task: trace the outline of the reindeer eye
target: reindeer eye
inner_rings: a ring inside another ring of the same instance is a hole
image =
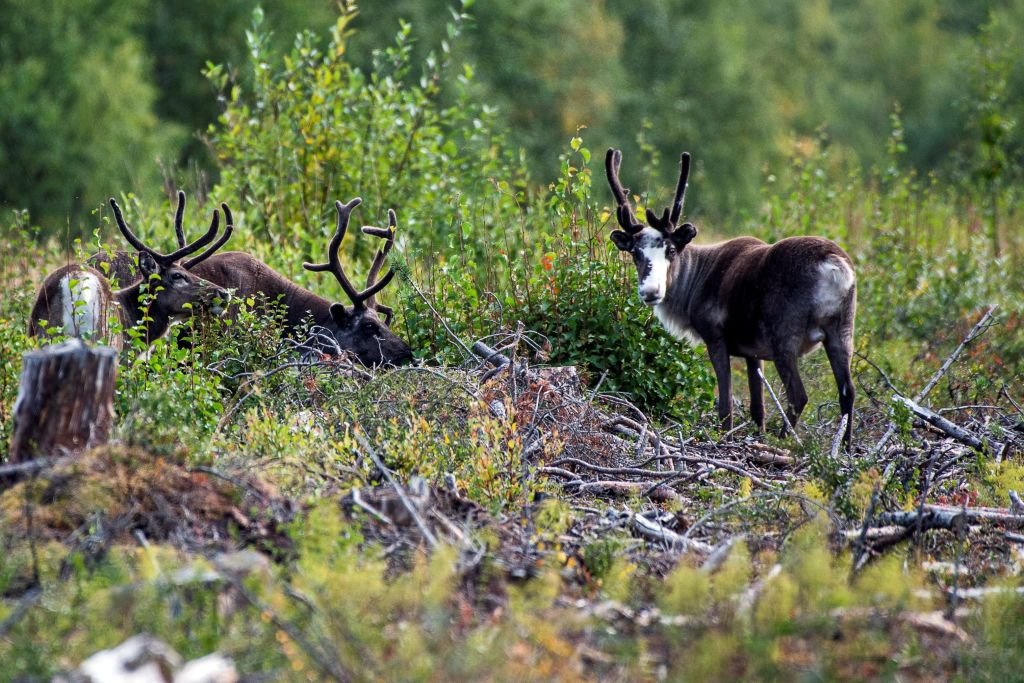
[[[172,274],[172,280],[176,282],[180,281],[185,280],[185,276],[181,273],[176,272]]]

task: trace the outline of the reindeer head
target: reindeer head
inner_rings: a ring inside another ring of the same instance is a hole
[[[219,225],[219,213],[215,208],[210,227],[204,235],[190,244],[185,243],[182,225],[185,197],[183,192],[179,192],[175,221],[175,228],[180,248],[169,254],[162,254],[142,242],[128,226],[117,203],[112,197],[109,201],[119,228],[125,238],[138,252],[138,268],[143,282],[154,295],[150,308],[150,315],[164,317],[170,320],[187,318],[196,310],[210,310],[216,314],[223,313],[229,298],[229,292],[189,272],[190,268],[209,257],[227,241],[233,230],[233,218],[227,204],[222,204],[226,221],[225,230],[215,242]],[[182,259],[199,250],[211,242],[214,243],[199,255],[178,263]]]
[[[397,218],[394,210],[389,210],[389,228],[363,226],[362,233],[385,239],[385,243],[376,253],[368,274],[366,288],[360,292],[355,289],[345,274],[340,262],[339,249],[346,232],[352,210],[362,202],[358,197],[345,204],[336,200],[337,220],[336,231],[328,246],[328,262],[320,264],[304,263],[304,268],[314,272],[328,271],[334,275],[353,305],[349,308],[340,303],[333,303],[330,308],[332,324],[327,327],[341,348],[352,351],[365,366],[400,365],[411,362],[413,358],[411,349],[406,342],[393,333],[388,327],[393,310],[377,302],[374,296],[390,283],[395,271],[389,270],[379,281],[377,277],[387,255],[393,246]]]
[[[689,173],[690,155],[684,152],[681,157],[680,174],[672,207],[666,207],[660,217],[650,209],[646,210],[647,226],[637,220],[629,201],[628,190],[624,189],[618,177],[621,160],[621,150],[609,149],[606,156],[606,174],[616,202],[617,219],[622,229],[613,231],[609,237],[619,249],[630,253],[636,266],[639,280],[638,290],[641,300],[651,307],[661,303],[666,294],[670,267],[674,259],[697,234],[696,228],[690,222],[679,225]]]

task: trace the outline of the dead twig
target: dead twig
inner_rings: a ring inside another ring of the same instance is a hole
[[[625,497],[638,496],[645,493],[649,484],[645,482],[639,482],[605,480],[601,481],[584,482],[574,486],[578,492],[599,496],[612,496]],[[659,486],[645,495],[654,502],[672,502],[681,504],[683,500],[677,492],[667,486]]]
[[[321,674],[339,683],[347,683],[354,680],[354,676],[342,666],[338,652],[333,652],[328,643],[322,641],[323,651],[305,638],[303,632],[295,625],[279,616],[271,607],[258,599],[245,585],[239,578],[227,573],[221,574],[246,602],[269,620],[278,629],[288,635],[310,658]]]
[[[757,368],[757,373],[763,384],[768,390],[769,394],[779,411],[785,426],[788,432],[792,433],[793,437],[797,444],[802,446],[802,443],[793,426],[790,422],[778,398],[771,385],[767,380],[760,367]]]
[[[361,499],[359,487],[354,487],[351,492],[352,503],[366,512],[379,521],[389,526],[394,526],[394,522],[386,515],[373,507],[368,503]]]
[[[6,486],[12,485],[25,478],[36,476],[45,470],[70,462],[73,458],[67,455],[62,457],[45,457],[12,464],[0,465],[0,492]]]
[[[431,302],[415,283],[411,277],[403,278],[406,282],[428,307],[432,313],[445,329],[449,336],[469,358],[475,357],[473,352],[450,327],[445,319],[436,309]]]
[[[39,601],[42,596],[42,589],[36,587],[31,589],[23,595],[14,609],[0,624],[0,639],[5,638],[8,633],[25,617],[33,606]]]
[[[372,446],[361,433],[356,433],[357,440],[375,465],[382,473],[395,490],[399,498],[410,514],[425,539],[432,548],[436,548],[437,541],[420,514],[417,508],[408,497],[404,489],[392,472],[383,463]]]

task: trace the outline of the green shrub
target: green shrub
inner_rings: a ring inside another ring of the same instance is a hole
[[[298,245],[303,252],[319,254],[334,219],[334,200],[362,196],[365,203],[356,219],[368,223],[386,220],[386,209],[395,208],[399,216],[399,238],[429,256],[436,245],[447,246],[458,232],[476,252],[485,249],[490,226],[515,210],[512,200],[486,191],[494,175],[510,181],[522,174],[503,150],[508,145],[495,125],[495,112],[470,97],[471,69],[455,73],[450,62],[451,41],[459,41],[466,16],[456,12],[449,26],[449,40],[427,58],[417,79],[411,59],[411,27],[404,23],[392,46],[374,51],[372,71],[364,72],[349,63],[345,48],[356,9],[345,5],[323,49],[309,32],[299,35],[291,52],[279,59],[268,53],[268,37],[258,10],[248,37],[253,84],[251,93],[234,83],[226,66],[208,66],[207,75],[223,93],[228,106],[208,134],[221,165],[221,182],[213,194],[228,197],[247,208],[248,229],[263,240]],[[366,261],[372,253],[367,240],[354,240],[353,257]],[[443,107],[439,97],[442,87],[455,89],[453,105]]]

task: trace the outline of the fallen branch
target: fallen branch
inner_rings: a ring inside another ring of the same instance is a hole
[[[938,505],[925,505],[916,510],[887,512],[880,515],[873,520],[874,525],[885,527],[900,527],[923,531],[935,529],[948,530],[959,530],[969,525],[986,523],[1008,525],[1016,527],[1024,527],[1024,514],[1016,514],[1000,508],[967,508]]]
[[[684,537],[654,520],[648,519],[639,514],[633,513],[630,520],[632,529],[643,537],[666,545],[670,548],[682,552],[690,552],[694,551],[710,555],[715,548],[709,544]]]
[[[973,434],[934,412],[903,396],[897,395],[892,399],[901,403],[917,416],[951,437],[978,451],[986,451],[986,443]],[[990,445],[994,453],[1002,452],[1002,444],[994,443]]]
[[[929,381],[913,399],[915,403],[921,402],[930,392],[938,382],[946,373],[965,348],[967,344],[971,342],[985,330],[985,325],[992,316],[997,307],[996,305],[991,305],[988,310],[963,339],[958,346],[940,367]],[[873,448],[871,453],[876,455],[896,432],[895,424],[891,424],[887,430]],[[889,478],[887,473],[886,480]]]
[[[844,413],[841,417],[840,423],[832,442],[830,457],[831,461],[834,462],[838,459],[839,451],[849,418],[849,414]]]
[[[588,470],[596,473],[622,476],[627,475],[647,477],[664,477],[664,472],[633,467],[606,467],[593,464],[577,458],[569,457],[564,457],[553,461],[550,465],[554,467],[565,465],[570,465]]]
[[[578,492],[594,495],[601,497],[605,496],[628,497],[639,496],[645,492],[650,485],[646,482],[635,482],[606,480],[582,483],[574,487]],[[664,486],[659,486],[646,496],[654,502],[668,502],[683,503],[681,496],[671,488]]]
[[[899,612],[894,614],[885,612],[873,607],[834,608],[830,613],[831,617],[840,621],[853,620],[873,620],[880,617],[894,620],[905,624],[916,630],[935,636],[947,637],[955,639],[961,642],[968,642],[972,639],[966,632],[955,623],[946,619],[942,611],[922,612]]]
[[[0,491],[5,486],[12,485],[26,478],[32,477],[45,470],[70,462],[72,458],[68,456],[62,457],[45,457],[12,464],[0,465]]]
[[[759,464],[766,465],[792,466],[795,462],[789,451],[761,443],[753,442],[740,444],[718,444],[719,448],[735,452],[736,457]]]
[[[480,384],[483,384],[502,372],[511,367],[512,361],[509,357],[497,351],[482,341],[475,341],[472,346],[472,352],[494,367],[488,371],[481,377]]]
[[[351,499],[354,505],[366,512],[379,521],[389,526],[394,526],[394,522],[389,517],[372,506],[368,503],[362,500],[359,487],[354,487],[351,492]]]
[[[587,617],[601,619],[608,621],[626,621],[638,627],[647,628],[654,625],[678,627],[703,625],[704,621],[701,618],[687,615],[672,615],[664,614],[656,607],[645,608],[637,610],[616,601],[608,600],[598,603],[594,603],[582,598],[574,601],[570,601],[564,598],[558,598],[556,604],[577,609]]]

